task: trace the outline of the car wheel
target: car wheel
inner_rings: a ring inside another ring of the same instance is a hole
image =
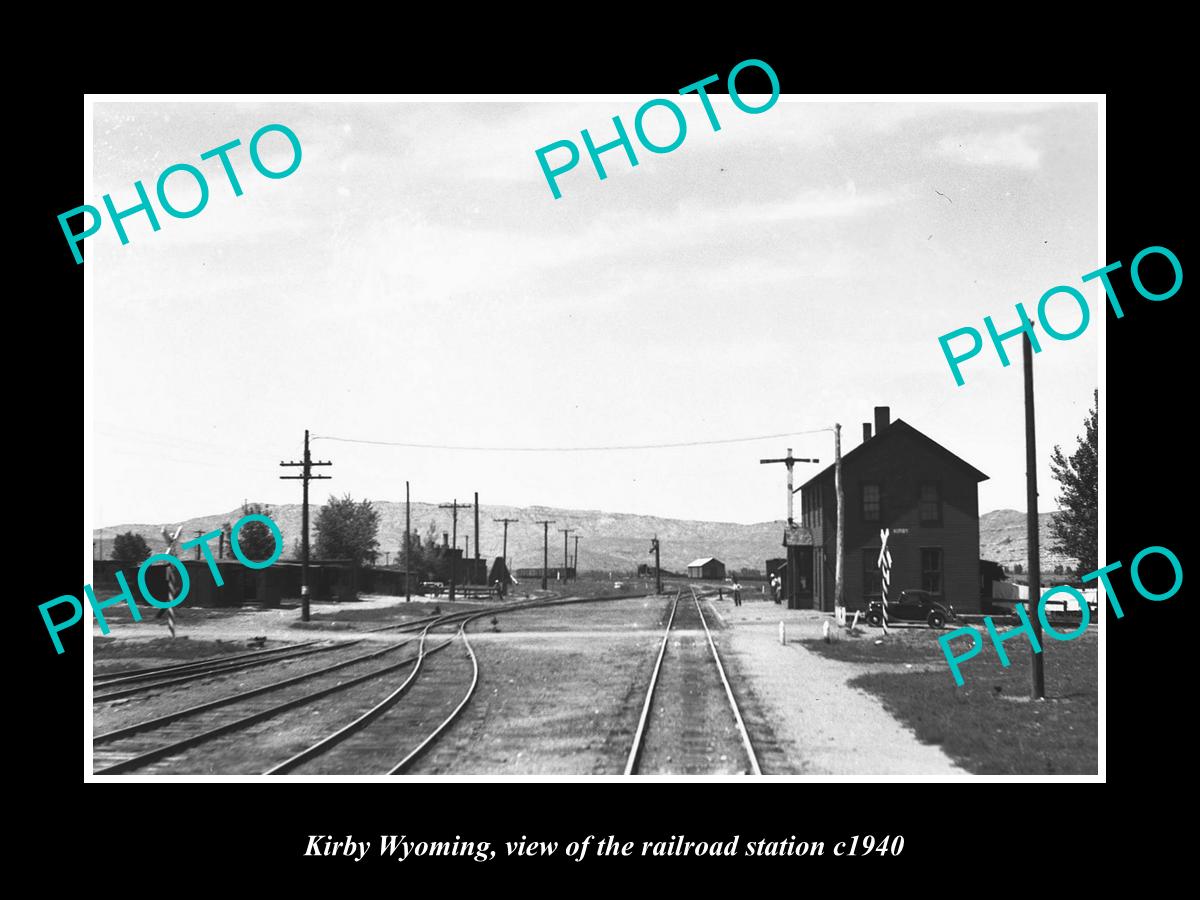
[[[880,613],[872,611],[868,613],[867,620],[870,625],[878,627],[882,624],[882,617]]]
[[[935,628],[940,628],[944,625],[945,621],[944,615],[941,612],[935,611],[929,615],[928,620],[930,627]]]

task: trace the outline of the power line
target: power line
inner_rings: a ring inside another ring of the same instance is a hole
[[[313,436],[312,440],[327,440],[348,443],[418,449],[483,452],[591,452],[622,451],[677,448],[742,443],[827,432],[833,430],[828,427],[816,429],[743,437],[667,443],[597,446],[554,447],[482,446],[397,442],[347,438],[332,436]]]

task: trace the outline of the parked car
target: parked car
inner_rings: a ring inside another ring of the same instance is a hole
[[[420,586],[420,591],[422,594],[429,595],[436,597],[440,596],[444,589],[444,584],[440,582],[422,582]]]
[[[956,615],[952,606],[933,599],[929,592],[922,590],[902,590],[897,599],[888,603],[888,615],[889,621],[927,622],[931,628],[941,628],[946,622],[956,620]],[[878,626],[883,622],[883,606],[881,600],[871,600],[868,606],[867,620],[871,625]]]
[[[624,583],[620,581],[615,581],[612,588],[619,590],[624,588]]]

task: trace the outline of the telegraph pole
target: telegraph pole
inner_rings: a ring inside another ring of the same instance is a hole
[[[662,588],[660,562],[660,545],[659,540],[656,535],[652,540],[651,550],[655,556],[655,569],[656,595],[662,594]]]
[[[792,546],[786,542],[790,537],[794,523],[793,509],[794,495],[797,489],[793,489],[793,467],[796,462],[811,463],[819,463],[819,458],[793,458],[792,449],[788,448],[786,458],[760,459],[760,464],[773,464],[782,463],[786,465],[787,473],[787,514],[788,534],[785,542],[787,557],[789,607],[793,607],[797,592],[798,578],[796,571],[796,563],[797,555]]]
[[[841,424],[835,424],[835,482],[837,517],[835,575],[835,612],[844,606],[844,542],[845,524],[844,493],[842,479],[842,465],[840,437]]]
[[[497,523],[503,523],[504,531],[502,557],[503,557],[506,569],[508,568],[507,551],[507,533],[509,523],[515,523],[520,521],[516,519],[502,518],[492,520]]]
[[[564,561],[562,577],[564,584],[568,578],[568,535],[575,530],[570,528],[558,530],[564,534]]]
[[[1031,341],[1028,330],[1023,337],[1023,356],[1026,446],[1027,488],[1027,542],[1029,582],[1029,609],[1033,612],[1031,623],[1036,641],[1031,647],[1031,698],[1043,700],[1045,693],[1043,654],[1033,650],[1033,646],[1041,646],[1043,637],[1040,617],[1037,613],[1041,595],[1040,586],[1040,558],[1035,433],[1034,396]]]
[[[574,570],[576,579],[577,581],[579,576],[578,559],[578,545],[580,537],[577,533],[574,538],[574,554],[572,562],[572,569]]]
[[[473,570],[469,564],[471,559],[470,549],[471,543],[471,538],[468,534],[464,536],[465,542],[464,559],[468,564],[466,584],[474,584],[474,574]]]
[[[411,558],[410,554],[411,536],[410,486],[406,479],[406,523],[404,553],[405,583],[405,588],[406,602],[411,602]]]
[[[450,556],[450,569],[449,602],[455,601],[456,579],[456,557],[458,552],[457,543],[457,511],[459,507],[455,498],[450,504],[439,504],[439,508],[452,510],[452,527],[453,535],[450,547],[451,551]]]
[[[478,565],[480,552],[479,531],[479,495],[477,491],[474,494],[474,522],[475,548],[474,563],[471,574],[471,583],[474,583],[474,578],[475,574],[478,570]]]
[[[543,524],[544,528],[544,550],[542,576],[542,590],[547,590],[548,552],[548,528],[549,524],[555,524],[554,520],[538,520],[536,524]]]
[[[195,557],[198,561],[201,557],[201,549],[198,543],[195,549]],[[202,529],[197,529],[195,532],[196,537],[201,537],[204,533]]]
[[[301,581],[302,621],[308,622],[310,617],[308,579],[309,557],[309,480],[327,480],[332,476],[322,475],[313,475],[310,470],[315,466],[332,466],[331,461],[312,461],[309,448],[309,430],[305,429],[304,453],[302,462],[280,462],[281,467],[302,467],[302,474],[297,476],[280,476],[281,480],[302,480],[303,489],[302,498],[302,533],[301,538],[302,558]]]

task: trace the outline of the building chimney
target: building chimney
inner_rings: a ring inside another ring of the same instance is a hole
[[[877,406],[874,408],[875,426],[875,434],[879,436],[890,423],[890,408],[886,406]]]
[[[872,426],[869,422],[867,423],[863,423],[862,427],[863,431],[863,443],[865,443],[871,438],[872,434]]]

